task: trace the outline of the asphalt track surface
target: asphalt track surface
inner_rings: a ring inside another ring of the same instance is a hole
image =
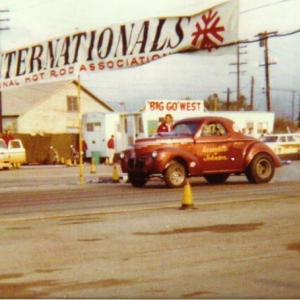
[[[120,183],[112,183],[113,168],[101,165],[96,167],[96,173],[91,173],[90,165],[84,165],[84,184],[80,183],[79,168],[60,166],[26,166],[8,171],[1,171],[0,204],[1,264],[0,283],[0,298],[206,298],[300,298],[300,187],[300,161],[294,161],[289,165],[285,165],[277,171],[271,183],[262,185],[250,185],[244,176],[233,176],[223,185],[209,185],[201,178],[190,180],[194,209],[181,210],[184,194],[182,189],[167,189],[161,180],[153,180],[141,189],[134,188],[123,180],[119,167]]]

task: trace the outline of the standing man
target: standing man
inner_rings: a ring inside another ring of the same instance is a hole
[[[109,140],[108,139],[107,145],[109,153],[109,165],[112,165],[113,164],[115,149],[114,140],[114,136],[113,134]]]
[[[248,133],[248,135],[254,137],[254,134],[253,129],[254,128],[250,127]]]
[[[165,117],[164,122],[160,124],[158,128],[157,129],[157,133],[162,132],[170,132],[173,128],[173,118],[171,114],[166,114]]]
[[[14,139],[14,136],[7,130],[6,130],[2,137],[5,142],[8,148],[8,146],[9,142]]]
[[[88,149],[88,147],[86,142],[83,138],[82,140],[82,154],[83,162],[87,161],[86,160],[86,152]]]

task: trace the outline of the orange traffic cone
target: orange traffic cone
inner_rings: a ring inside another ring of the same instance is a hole
[[[96,174],[96,169],[93,157],[91,160],[91,169],[90,173],[94,174],[95,172]]]
[[[194,208],[193,199],[193,197],[190,184],[188,179],[186,179],[184,185],[183,196],[182,205],[180,209]]]
[[[119,178],[118,171],[116,166],[114,166],[113,169],[112,182],[117,183],[119,183],[120,178],[119,180]]]

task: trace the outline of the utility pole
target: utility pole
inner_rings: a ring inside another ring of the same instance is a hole
[[[240,94],[240,75],[245,73],[247,71],[241,71],[241,65],[248,64],[245,62],[241,62],[240,57],[243,54],[247,54],[247,52],[241,52],[240,50],[241,48],[245,48],[247,46],[242,46],[238,45],[237,50],[237,62],[235,63],[231,63],[228,65],[234,65],[237,67],[237,71],[235,72],[229,72],[232,73],[236,73],[237,75],[237,110],[241,109],[240,108],[239,106]]]
[[[250,96],[251,94],[250,101],[250,106],[251,112],[254,108],[254,87],[255,81],[254,76],[252,76],[251,81],[251,91]]]
[[[296,91],[294,89],[292,92],[292,120],[291,118],[292,123],[294,122],[295,110],[295,95]]]
[[[230,109],[230,88],[227,88],[227,103],[226,101],[227,111],[231,110]]]
[[[217,111],[218,103],[219,97],[218,99],[218,94],[216,93],[215,92],[212,96],[213,99],[214,111]]]
[[[2,92],[0,89],[0,131],[2,134],[3,130],[3,123],[2,102]],[[8,21],[10,21],[11,20],[7,18],[5,19],[0,18],[0,32],[0,34],[2,30],[9,30],[9,27],[3,27],[1,26],[1,22]],[[10,11],[8,10],[1,10],[0,8],[0,17],[2,13],[7,13]],[[1,35],[0,37],[0,54],[1,52]],[[0,73],[0,81],[1,79],[1,71]]]
[[[265,63],[263,64],[258,65],[260,66],[264,66],[265,68],[266,88],[266,95],[267,111],[271,111],[271,105],[270,88],[269,69],[269,65],[276,64],[277,62],[275,61],[273,62],[269,62],[268,47],[268,38],[277,34],[277,31],[272,31],[274,32],[266,32],[260,33],[256,36],[258,36],[260,40],[260,47],[265,47],[264,55],[265,61]]]
[[[230,88],[228,86],[227,90],[222,92],[222,93],[226,93],[227,97],[226,95],[226,110],[229,111],[230,111],[231,105],[231,94],[232,92]]]

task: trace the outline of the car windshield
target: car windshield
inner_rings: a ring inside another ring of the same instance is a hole
[[[179,123],[181,124],[176,124],[172,131],[175,135],[195,135],[196,132],[198,128],[199,124],[197,123]]]
[[[276,136],[265,136],[261,138],[262,141],[266,143],[273,143],[277,142],[278,137]]]
[[[0,141],[0,148],[5,148],[6,149],[7,148],[5,142],[1,140]]]

